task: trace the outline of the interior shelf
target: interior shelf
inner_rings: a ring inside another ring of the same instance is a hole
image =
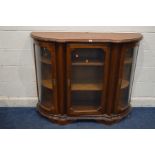
[[[89,62],[83,61],[76,61],[71,64],[74,66],[102,66],[105,64],[103,62],[95,61],[87,61]]]
[[[122,80],[121,89],[127,88],[129,85],[129,81],[126,80]]]
[[[102,84],[101,83],[97,84],[89,83],[90,84],[79,83],[77,84],[72,84],[71,86],[71,90],[74,91],[98,91],[102,90]],[[121,89],[127,88],[129,85],[129,81],[125,80],[122,80]]]
[[[87,61],[89,62],[83,61],[76,61],[78,62],[73,62],[72,65],[75,66],[102,66],[105,64],[103,62],[95,61]],[[132,62],[132,58],[128,58],[130,59],[125,60],[125,64],[131,64]],[[50,63],[50,62],[49,61],[49,63]]]
[[[42,85],[47,88],[49,89],[53,89],[52,81],[50,80],[42,80]]]
[[[41,61],[43,63],[52,65],[51,64],[51,63],[50,59],[44,58],[42,56]]]
[[[71,86],[71,90],[74,91],[100,91],[104,88],[101,87],[103,87],[101,83],[97,84],[89,83],[90,84],[80,83],[78,84],[72,84]]]

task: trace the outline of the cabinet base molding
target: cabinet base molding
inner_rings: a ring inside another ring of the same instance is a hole
[[[37,109],[40,114],[45,117],[49,119],[51,122],[56,123],[62,125],[70,124],[70,123],[80,120],[85,120],[85,121],[89,120],[93,120],[99,122],[99,123],[108,124],[110,125],[111,124],[119,122],[119,121],[128,116],[128,115],[131,111],[131,106],[130,106],[124,111],[122,113],[110,115],[105,114],[101,115],[87,115],[75,116],[71,116],[64,114],[65,115],[57,114],[50,114],[45,110],[40,107],[39,102],[37,105]]]

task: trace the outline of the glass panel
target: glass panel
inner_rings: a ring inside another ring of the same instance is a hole
[[[104,51],[101,49],[85,49],[81,48],[79,49],[75,49],[72,51],[71,58],[72,65],[71,78],[71,102],[74,110],[84,110],[95,109],[95,110],[100,106],[103,92],[103,83],[104,77],[103,79],[104,63]]]
[[[72,84],[76,84],[80,83],[83,84],[99,84],[103,82],[103,67],[97,66],[86,66],[88,67],[80,66],[72,66]]]
[[[73,65],[103,65],[104,55],[102,49],[75,49],[72,53],[72,61]]]
[[[135,60],[137,53],[137,48],[130,48],[132,49],[128,49],[125,54],[124,64],[122,81],[120,93],[120,102],[119,102],[120,104],[119,109],[122,110],[126,109],[128,107],[130,100],[131,92],[131,88],[133,80],[133,74],[132,76],[135,66]]]
[[[73,109],[78,110],[93,110],[93,109],[97,110],[97,109],[100,105],[101,104],[101,100],[102,92],[100,91],[73,91],[72,93],[72,97]]]
[[[51,58],[51,54],[48,50],[47,48],[43,48],[38,46],[35,46],[35,50],[37,65],[37,76],[38,84],[39,96],[39,100],[40,102],[44,107],[49,109],[52,108],[53,89],[52,80],[52,67]]]

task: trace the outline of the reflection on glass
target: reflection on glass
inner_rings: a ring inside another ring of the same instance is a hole
[[[71,58],[72,62],[71,75],[71,99],[72,105],[75,110],[83,109],[87,108],[87,110],[90,109],[97,109],[101,103],[102,96],[103,92],[103,81],[104,61],[104,51],[101,49],[84,49],[80,48],[82,49],[75,49],[72,51]]]

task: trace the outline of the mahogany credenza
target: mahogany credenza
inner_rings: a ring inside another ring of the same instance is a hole
[[[34,40],[34,48],[36,72],[37,89],[39,102],[38,101],[37,108],[39,112],[53,122],[60,124],[66,124],[78,120],[95,120],[102,123],[113,123],[125,117],[129,113],[131,108],[130,103],[132,86],[139,42],[142,38],[142,35],[138,33],[105,33],[61,32],[32,32],[31,35]]]

